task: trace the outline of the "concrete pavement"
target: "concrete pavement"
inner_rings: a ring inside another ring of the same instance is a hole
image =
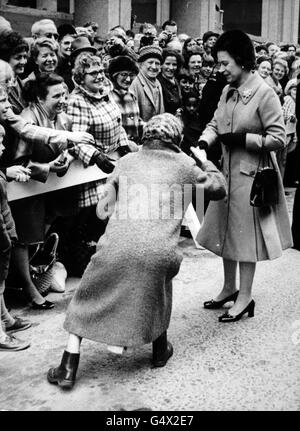
[[[80,279],[69,279],[65,294],[50,293],[49,298],[57,303],[55,309],[47,311],[31,311],[20,301],[12,311],[31,319],[34,324],[32,328],[16,334],[19,338],[31,340],[31,347],[24,351],[9,353],[0,352],[0,410],[21,411],[66,411],[71,410],[102,411],[145,409],[174,411],[235,410],[300,410],[300,252],[293,249],[286,250],[279,260],[258,263],[254,284],[254,297],[256,302],[255,317],[243,319],[234,323],[219,323],[217,318],[225,310],[206,310],[202,308],[203,301],[212,298],[222,286],[222,260],[208,251],[195,249],[191,240],[185,239],[181,243],[185,256],[180,272],[174,282],[174,303],[169,335],[174,347],[174,355],[165,367],[160,369],[150,369],[151,345],[146,345],[128,356],[118,356],[108,352],[103,345],[84,340],[76,385],[71,392],[65,392],[46,381],[46,373],[49,367],[58,364],[68,336],[62,328],[65,309]],[[288,198],[290,213],[293,195]]]

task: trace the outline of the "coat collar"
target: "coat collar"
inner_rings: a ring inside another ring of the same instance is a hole
[[[96,95],[87,91],[84,87],[76,83],[74,79],[73,78],[74,85],[75,83],[75,88],[74,92],[83,94],[89,98],[92,99],[99,101],[103,100],[104,101],[108,101],[109,99],[108,95],[110,94],[113,89],[113,85],[112,85],[111,81],[106,78],[104,86],[103,93],[99,95]]]
[[[145,93],[154,107],[155,107],[155,101],[154,101],[152,93],[145,78],[144,77],[140,72],[137,76],[137,79],[139,79],[143,88],[145,92]],[[159,84],[159,82],[160,81],[156,80],[158,82],[155,82]]]
[[[255,70],[254,72],[251,72],[248,78],[241,86],[237,88],[231,85],[229,85],[227,90],[226,101],[232,96],[233,92],[237,91],[239,94],[242,101],[245,105],[249,102],[260,87],[264,82],[264,81]]]

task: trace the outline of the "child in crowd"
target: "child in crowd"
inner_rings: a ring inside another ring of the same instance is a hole
[[[29,321],[16,317],[12,317],[7,310],[4,299],[5,281],[7,277],[10,259],[10,253],[12,244],[17,238],[15,227],[8,203],[6,189],[6,177],[3,170],[0,170],[0,313],[1,317],[0,334],[0,351],[14,351],[23,350],[29,347],[30,343],[26,342],[15,337],[11,333],[23,330],[30,328],[31,324]],[[4,128],[0,124],[0,160],[4,149],[3,140],[5,133]],[[25,175],[21,178],[25,181],[29,179]]]
[[[198,146],[198,140],[200,136],[201,132],[200,124],[199,105],[199,101],[198,94],[195,90],[183,94],[183,107],[177,110],[176,116],[182,120],[183,126],[183,140],[181,146],[182,151],[184,151],[187,155],[191,155],[190,146]]]
[[[179,72],[178,76],[178,80],[180,87],[182,95],[183,96],[193,90],[194,84],[194,80],[190,73],[185,69],[183,69]]]

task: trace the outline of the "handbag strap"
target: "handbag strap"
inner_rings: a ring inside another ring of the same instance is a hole
[[[264,144],[265,141],[264,136],[262,142],[261,156],[259,160],[258,171],[260,167],[261,162],[262,164],[262,168],[270,167],[270,163],[275,171],[276,169],[276,168],[273,160],[269,151],[266,150]]]

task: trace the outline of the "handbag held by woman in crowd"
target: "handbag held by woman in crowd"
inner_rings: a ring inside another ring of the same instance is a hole
[[[56,260],[56,252],[59,240],[57,233],[51,233],[47,238],[43,244],[39,244],[35,252],[30,260],[30,271],[33,282],[39,292],[42,296],[46,296],[49,292],[51,287],[53,274],[53,266]]]

